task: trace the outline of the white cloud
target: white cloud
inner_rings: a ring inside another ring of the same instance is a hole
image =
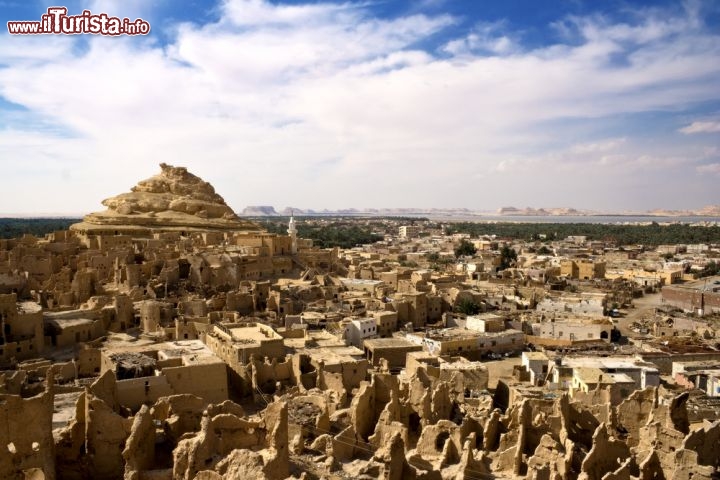
[[[701,165],[697,167],[696,168],[699,173],[708,173],[713,174],[720,175],[720,163],[713,163],[709,164]]]
[[[607,139],[595,142],[574,145],[570,148],[570,152],[574,154],[589,154],[614,150],[626,143],[627,138],[614,138],[610,139]]]
[[[444,45],[441,50],[455,56],[464,56],[478,54],[506,55],[518,52],[520,48],[519,44],[506,33],[506,25],[502,22],[497,22],[493,23],[485,23],[477,25],[472,32],[463,38],[451,40]]]
[[[685,134],[710,133],[715,133],[720,132],[720,121],[696,121],[685,127],[678,130]]]
[[[660,19],[654,14],[634,25],[616,25],[595,17],[572,20],[584,31],[584,41],[527,50],[507,27],[485,25],[446,44],[443,56],[419,49],[418,44],[457,23],[451,15],[409,15],[391,19],[377,19],[366,5],[351,3],[281,6],[258,0],[228,0],[221,5],[222,18],[215,24],[177,26],[175,39],[167,46],[91,37],[88,51],[74,52],[70,45],[50,37],[44,53],[18,38],[0,39],[0,61],[12,67],[0,70],[0,95],[73,135],[52,137],[20,123],[0,137],[25,139],[4,144],[0,154],[4,168],[17,158],[43,167],[31,174],[18,168],[13,185],[0,191],[0,205],[14,205],[20,197],[24,208],[48,211],[47,198],[71,211],[96,209],[101,198],[124,191],[139,179],[151,175],[160,161],[182,164],[209,180],[236,210],[250,204],[294,205],[299,207],[436,206],[495,207],[505,203],[540,204],[550,181],[555,191],[577,196],[553,198],[552,204],[574,204],[577,197],[598,207],[621,200],[606,192],[624,172],[649,170],[645,190],[633,190],[653,201],[654,189],[715,144],[690,144],[691,138],[656,138],[653,145],[631,133],[602,134],[614,117],[666,109],[681,110],[694,103],[720,99],[720,37],[696,25],[691,15]],[[48,195],[22,195],[18,193],[41,176]],[[578,190],[577,175],[594,176],[590,186]],[[72,173],[62,185],[52,182],[64,169]],[[695,194],[709,196],[709,187],[699,186]]]

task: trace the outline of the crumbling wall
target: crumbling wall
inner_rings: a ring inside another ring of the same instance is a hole
[[[31,398],[23,398],[19,395],[5,394],[0,394],[0,478],[11,480],[25,478],[25,472],[29,472],[34,469],[41,471],[46,480],[55,480],[54,443],[52,432],[52,420],[54,395],[53,390],[53,379],[50,375],[46,380],[45,391]]]
[[[102,294],[103,292],[98,277],[98,273],[96,269],[89,268],[76,271],[71,284],[71,291],[74,297],[74,303],[79,304],[85,302],[92,296]]]
[[[603,423],[598,427],[593,436],[592,447],[582,463],[581,470],[578,480],[601,480],[605,474],[613,472],[619,468],[631,455],[629,448],[624,442],[612,438],[609,433],[606,424]]]
[[[653,410],[646,424],[639,431],[639,441],[636,450],[636,455],[640,458],[645,458],[654,450],[657,454],[664,471],[672,471],[675,464],[675,452],[680,449],[685,436],[689,433],[689,423],[687,419],[687,405],[688,393],[685,392],[673,398],[669,403],[658,403]]]
[[[85,395],[85,440],[86,452],[85,459],[87,463],[88,473],[92,478],[100,480],[109,480],[122,477],[124,472],[124,460],[122,454],[125,442],[130,433],[133,419],[125,418],[118,414],[102,399],[94,396],[88,391]]]
[[[683,440],[682,449],[692,450],[697,452],[697,464],[702,465],[712,466],[716,468],[720,468],[720,419],[712,423],[707,423],[701,428],[691,433]]]
[[[124,476],[125,480],[139,480],[141,477],[141,472],[152,468],[155,455],[155,448],[156,434],[154,421],[148,406],[143,405],[134,418],[129,437],[126,442],[122,455],[125,465]]]
[[[639,442],[639,434],[640,428],[646,425],[651,415],[654,408],[656,408],[658,392],[656,388],[651,387],[644,390],[638,390],[634,392],[625,400],[616,407],[616,430],[626,442],[630,448],[636,447]]]
[[[256,392],[261,392],[267,394],[271,394],[284,387],[295,385],[295,376],[293,370],[293,364],[290,358],[280,361],[275,358],[270,360],[266,358],[264,362],[254,357],[251,360],[252,371],[251,375],[253,390]]]
[[[184,394],[160,398],[153,406],[152,411],[153,419],[160,423],[168,439],[174,444],[186,433],[199,431],[201,427],[201,422],[204,410],[208,407],[208,403],[203,399],[194,395]]]
[[[173,452],[174,463],[172,478],[176,480],[192,480],[199,471],[212,470],[227,474],[241,468],[236,459],[237,455],[243,458],[253,457],[250,464],[260,468],[257,457],[249,454],[233,454],[236,450],[251,449],[258,454],[262,460],[261,469],[265,477],[272,479],[285,479],[289,474],[288,421],[287,403],[283,402],[274,402],[261,412],[258,419],[241,418],[234,414],[223,412],[211,417],[209,411],[205,412],[202,418],[200,431],[193,436],[181,439]]]

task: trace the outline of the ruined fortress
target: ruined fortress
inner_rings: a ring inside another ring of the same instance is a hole
[[[571,300],[537,301],[538,291],[511,286],[511,278],[495,284],[493,292],[470,288],[481,267],[451,275],[435,275],[421,268],[388,267],[373,253],[314,247],[311,241],[298,238],[294,218],[286,235],[268,233],[255,223],[239,218],[212,186],[183,168],[162,164],[160,173],[103,202],[107,210],[88,215],[69,230],[0,241],[0,479],[67,480],[94,479],[157,480],[282,479],[461,479],[524,478],[531,480],[708,480],[720,478],[720,420],[697,409],[688,390],[658,380],[675,369],[672,357],[657,365],[633,355],[613,356],[605,295],[593,294]],[[558,317],[549,329],[493,313],[456,315],[457,305],[473,300],[483,305],[540,303],[542,315],[577,315],[569,320]],[[571,363],[553,348],[599,350],[603,362],[578,357]],[[488,358],[522,356],[507,373],[497,374]],[[528,351],[528,340],[548,348],[546,353]],[[709,353],[701,360],[717,362],[720,358]]]

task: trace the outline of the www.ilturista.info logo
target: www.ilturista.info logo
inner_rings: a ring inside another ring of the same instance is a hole
[[[109,17],[106,13],[94,14],[85,9],[80,15],[67,15],[67,7],[51,7],[47,9],[47,14],[43,14],[40,21],[7,21],[8,33],[19,35],[48,34],[90,34],[116,36],[123,35],[147,35],[150,31],[150,24],[139,18],[131,22],[128,18]]]

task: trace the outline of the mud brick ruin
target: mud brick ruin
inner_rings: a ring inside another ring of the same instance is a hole
[[[107,210],[89,215],[67,231],[0,241],[0,479],[67,480],[186,480],[318,478],[461,479],[524,478],[530,480],[708,480],[720,478],[720,421],[711,398],[720,377],[720,351],[674,346],[685,333],[668,335],[656,349],[649,337],[642,346],[615,346],[608,299],[614,289],[566,295],[555,288],[573,254],[567,253],[556,264],[528,255],[526,265],[495,276],[498,256],[487,250],[450,272],[400,264],[418,251],[450,252],[459,239],[433,234],[423,240],[406,239],[411,229],[381,245],[351,249],[318,248],[298,236],[294,217],[286,235],[269,233],[255,223],[238,217],[211,185],[181,167],[161,164],[161,173],[102,203]],[[673,325],[702,332],[691,337],[714,342],[712,325],[683,323],[679,316]],[[463,303],[473,302],[483,310],[475,315],[457,313]],[[592,275],[605,275],[605,259],[590,260]],[[532,272],[541,269],[550,281],[531,281]]]

